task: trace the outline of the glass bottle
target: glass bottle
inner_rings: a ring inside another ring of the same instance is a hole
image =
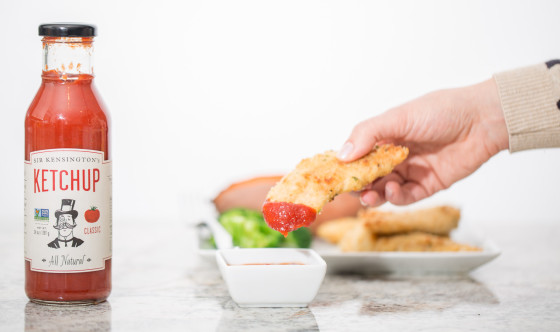
[[[111,292],[112,222],[111,173],[109,127],[109,117],[93,85],[93,69],[92,58],[95,27],[91,25],[73,24],[44,24],[39,26],[39,34],[42,38],[43,54],[42,83],[26,114],[25,123],[25,183],[24,220],[25,291],[31,301],[46,304],[93,304],[105,301]]]

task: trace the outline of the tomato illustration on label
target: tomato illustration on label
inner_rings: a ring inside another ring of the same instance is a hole
[[[93,205],[90,209],[85,212],[84,216],[87,222],[92,223],[94,223],[98,221],[100,216],[100,211],[94,206]]]

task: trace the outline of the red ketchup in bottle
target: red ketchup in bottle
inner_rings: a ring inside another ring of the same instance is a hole
[[[26,114],[25,123],[25,210],[24,214],[25,270],[25,291],[31,301],[46,304],[94,304],[106,300],[111,291],[112,221],[112,204],[111,191],[112,185],[108,115],[93,85],[94,80],[92,61],[94,26],[77,24],[44,24],[39,27],[39,35],[43,37],[43,60],[42,83]]]

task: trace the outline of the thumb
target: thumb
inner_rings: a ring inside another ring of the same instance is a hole
[[[404,113],[396,109],[363,121],[355,126],[350,136],[342,147],[338,152],[337,157],[340,161],[349,162],[358,159],[371,151],[376,143],[384,141],[393,141],[405,136],[406,130],[406,125]]]

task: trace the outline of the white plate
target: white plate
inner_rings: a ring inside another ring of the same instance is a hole
[[[482,240],[471,234],[459,231],[452,234],[452,238],[458,242],[476,246],[484,250],[477,252],[370,252],[348,253],[342,252],[335,246],[314,237],[312,248],[327,262],[327,273],[381,273],[414,274],[462,274],[467,273],[499,256],[500,250],[494,243],[488,240]],[[199,243],[199,255],[209,260],[215,261],[215,249],[204,248],[205,244]]]

